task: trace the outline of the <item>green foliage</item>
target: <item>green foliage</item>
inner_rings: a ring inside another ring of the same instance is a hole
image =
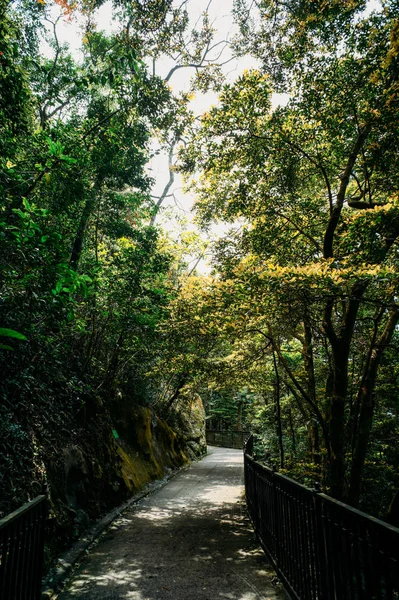
[[[377,406],[381,408],[384,422],[390,421],[390,407],[378,382],[384,353],[397,340],[398,304],[397,257],[399,184],[397,167],[398,145],[398,58],[396,2],[385,2],[384,8],[365,17],[363,2],[283,3],[265,1],[250,3],[238,0],[234,9],[243,35],[236,41],[240,52],[249,51],[263,60],[264,70],[251,70],[223,89],[218,105],[202,116],[201,124],[181,153],[180,167],[196,195],[199,220],[207,226],[212,220],[228,221],[234,228],[215,248],[215,280],[204,283],[197,313],[205,336],[216,329],[230,343],[223,361],[232,371],[249,370],[240,382],[266,398],[266,407],[250,417],[264,435],[265,448],[290,472],[305,475],[312,464],[329,492],[356,505],[365,489],[361,482],[363,468],[371,456],[377,424]],[[271,99],[274,91],[289,93],[288,104],[272,109]],[[398,362],[390,355],[395,372]],[[211,310],[212,320],[202,316]]]
[[[398,156],[398,36],[397,3],[392,0],[366,18],[364,1],[309,3],[235,0],[234,11],[241,33],[235,40],[237,52],[249,52],[262,61],[263,69],[247,71],[231,85],[222,86],[220,68],[208,57],[216,33],[206,10],[200,19],[200,27],[191,31],[185,2],[179,8],[171,2],[114,2],[121,29],[113,34],[96,31],[91,18],[94,7],[84,2],[77,8],[60,2],[66,16],[79,9],[87,19],[79,62],[59,40],[47,6],[39,2],[12,3],[1,8],[0,103],[0,323],[2,379],[0,383],[4,508],[19,502],[29,486],[37,492],[46,477],[43,448],[55,444],[56,430],[63,430],[64,440],[78,427],[94,428],[97,418],[106,430],[108,419],[122,395],[167,415],[186,390],[199,391],[207,402],[208,415],[217,426],[253,429],[258,435],[258,456],[310,485],[317,478],[333,494],[382,515],[397,481],[398,458],[393,441],[398,434],[397,365],[399,193]],[[231,223],[233,229],[215,245],[213,278],[187,273],[186,255],[202,255],[206,249],[195,234],[183,233],[178,247],[153,225],[162,197],[156,205],[150,192],[153,182],[146,169],[154,136],[169,153],[171,167],[175,147],[190,129],[191,135],[180,155],[180,167],[195,192],[198,218],[205,227],[215,220]],[[195,68],[192,90],[221,89],[220,102],[197,122],[189,110],[190,92],[174,95],[168,82],[178,68]],[[165,56],[177,59],[164,79],[156,74],[156,61]],[[47,59],[40,54],[39,36],[47,36],[53,55]],[[274,91],[289,93],[287,105],[273,108]],[[384,491],[379,502],[372,481]]]
[[[26,336],[14,330],[5,328],[0,328],[0,337],[7,337],[16,339],[21,340],[27,340]],[[12,346],[6,344],[0,343],[0,350],[13,350]]]
[[[3,337],[8,337],[15,338],[20,340],[24,340],[28,339],[22,334],[14,330],[5,328],[0,328],[0,336]]]
[[[188,95],[174,96],[168,83],[147,68],[148,58],[174,52],[188,26],[186,10],[173,8],[171,3],[119,3],[121,25],[117,33],[97,32],[92,23],[94,6],[83,3],[77,7],[59,2],[67,18],[79,9],[89,21],[82,40],[81,59],[71,54],[67,44],[60,45],[51,7],[41,2],[8,3],[0,17],[0,218],[0,329],[0,357],[1,380],[0,385],[0,464],[2,494],[0,513],[10,510],[41,490],[49,477],[51,495],[58,509],[68,503],[56,464],[62,449],[78,440],[97,445],[102,450],[104,465],[110,460],[103,440],[96,439],[110,428],[110,420],[121,396],[142,404],[155,404],[165,383],[165,373],[155,368],[166,356],[161,330],[165,328],[191,242],[184,242],[181,249],[172,248],[162,232],[149,224],[155,208],[150,192],[153,182],[146,171],[154,135],[164,143],[178,139],[192,118],[187,109]],[[39,40],[46,37],[53,56],[43,57]],[[196,53],[207,43],[198,39]]]

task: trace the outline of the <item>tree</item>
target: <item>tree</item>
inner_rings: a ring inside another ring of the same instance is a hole
[[[397,25],[394,2],[387,2],[384,10],[367,18],[359,17],[360,4],[351,3],[355,10],[332,3],[315,18],[314,7],[267,2],[259,3],[266,26],[249,37],[263,57],[277,35],[277,62],[268,74],[251,71],[223,91],[219,106],[203,116],[201,127],[182,156],[182,169],[186,174],[197,170],[201,175],[194,187],[198,195],[197,206],[202,219],[240,220],[228,258],[220,251],[217,258],[220,275],[239,294],[246,296],[248,320],[267,336],[292,386],[318,421],[328,459],[328,481],[332,495],[358,503],[360,480],[371,432],[378,368],[385,349],[389,347],[398,321],[396,263],[396,241],[399,235],[397,158],[398,132],[395,112],[398,100],[398,62]],[[286,360],[280,346],[296,335],[303,340],[303,366],[307,374],[305,387]],[[281,81],[292,97],[286,106],[271,110],[271,93]],[[272,37],[270,10],[283,27]],[[353,451],[346,466],[345,456],[353,436]],[[364,362],[354,352],[357,345],[363,346]],[[348,465],[350,476],[349,490],[345,485]],[[312,358],[317,353],[317,366]]]
[[[98,443],[108,467],[113,453],[109,449],[110,425],[121,402],[154,404],[162,378],[148,376],[163,352],[158,330],[169,317],[171,300],[176,296],[179,278],[184,268],[184,251],[171,252],[160,229],[149,224],[155,207],[150,192],[153,181],[145,170],[151,155],[151,141],[155,131],[167,138],[177,121],[183,102],[174,96],[166,81],[150,71],[145,62],[149,57],[147,33],[151,23],[164,31],[163,42],[173,44],[174,27],[168,28],[176,13],[170,3],[135,3],[118,7],[123,11],[138,10],[145,21],[133,21],[112,35],[97,31],[93,23],[94,8],[83,4],[72,9],[83,13],[88,23],[82,42],[82,60],[78,60],[59,41],[52,6],[39,2],[2,4],[1,30],[4,41],[0,56],[0,142],[1,152],[0,167],[0,323],[3,334],[0,352],[0,435],[2,442],[0,450],[2,494],[0,512],[10,511],[26,500],[33,490],[39,493],[46,477],[50,476],[51,495],[58,511],[65,509],[54,466],[63,449],[75,439]],[[42,56],[39,41],[47,26],[53,53],[50,58]],[[111,492],[104,504],[122,499]],[[63,10],[71,12],[72,6],[59,2]],[[64,514],[66,523],[72,516]]]

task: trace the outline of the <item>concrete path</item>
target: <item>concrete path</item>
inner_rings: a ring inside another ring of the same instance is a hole
[[[230,449],[208,448],[208,456],[180,473],[161,489],[143,500],[115,522],[111,528],[100,540],[77,570],[67,590],[59,596],[59,600],[241,600],[273,600],[285,598],[282,591],[271,582],[275,575],[258,545],[246,516],[243,498],[243,452]]]

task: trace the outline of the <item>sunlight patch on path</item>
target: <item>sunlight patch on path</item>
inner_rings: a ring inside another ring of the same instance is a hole
[[[247,518],[243,502],[243,459],[241,451],[211,448],[208,456],[177,476],[161,489],[141,501],[138,505],[116,521],[93,549],[77,571],[67,590],[59,596],[59,600],[275,600],[284,597],[280,589],[275,587],[271,582],[275,575],[255,539]]]

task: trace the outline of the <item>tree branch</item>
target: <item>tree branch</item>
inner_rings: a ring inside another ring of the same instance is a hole
[[[323,250],[324,258],[333,258],[333,244],[334,234],[339,221],[345,198],[346,192],[355,163],[364,143],[368,136],[371,130],[371,124],[369,124],[364,127],[363,131],[360,131],[347,162],[345,169],[340,177],[341,181],[337,195],[336,201],[333,207],[327,227],[325,232]]]
[[[281,363],[292,382],[307,403],[312,409],[322,429],[326,445],[328,455],[330,456],[330,441],[328,429],[324,418],[321,412],[315,403],[300,383],[293,373],[287,362],[282,354],[278,345],[275,341],[269,326],[268,337],[274,349],[278,356]]]
[[[176,143],[172,143],[169,149],[168,157],[168,161],[169,179],[163,190],[162,194],[160,195],[158,200],[154,208],[154,211],[150,221],[150,226],[154,226],[156,218],[158,214],[160,208],[163,202],[167,196],[170,189],[173,184],[175,179],[175,175],[173,169],[173,155],[175,144]]]

